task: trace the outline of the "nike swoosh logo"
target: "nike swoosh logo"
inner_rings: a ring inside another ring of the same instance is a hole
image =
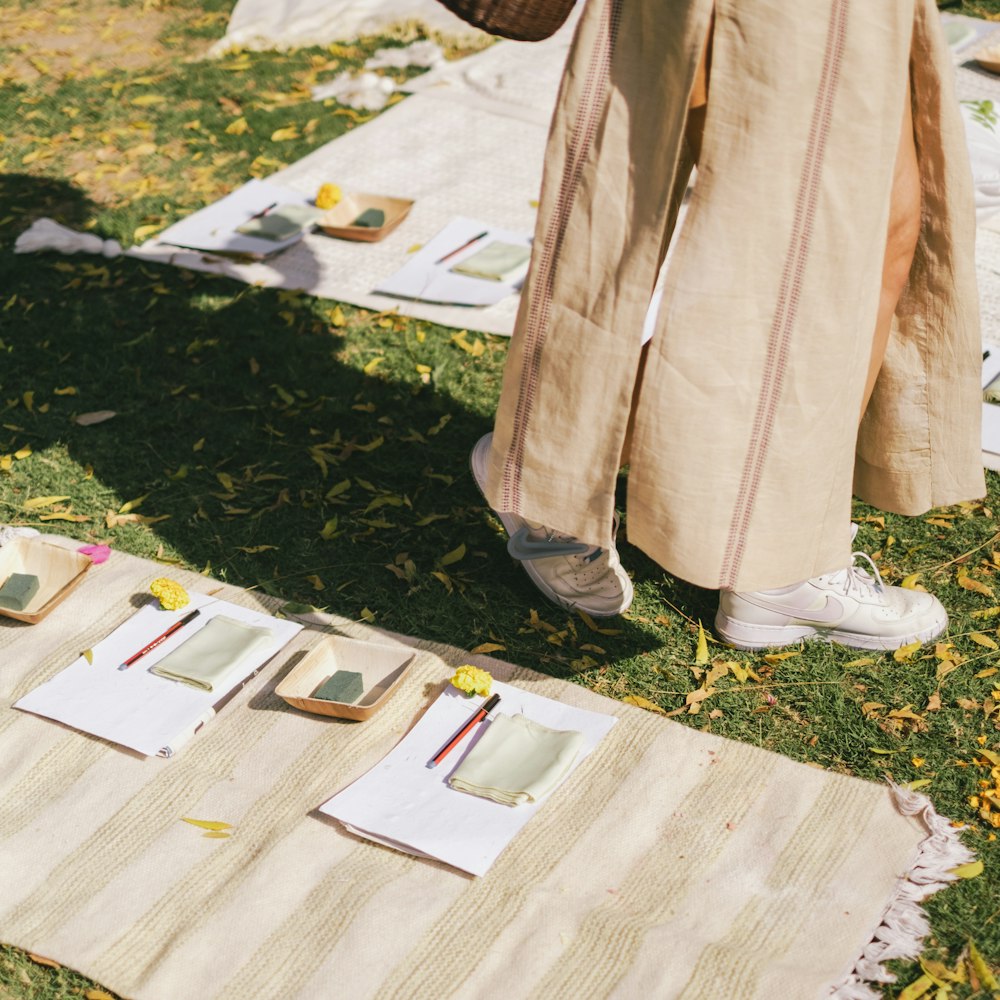
[[[558,556],[567,556],[577,554],[585,554],[591,550],[592,546],[582,542],[574,542],[532,538],[527,527],[521,527],[510,537],[507,546],[509,554],[514,558],[520,561],[530,560]]]
[[[841,621],[845,616],[845,607],[839,600],[826,594],[826,604],[821,608],[804,610],[800,607],[786,605],[777,600],[769,599],[757,594],[742,593],[741,598],[765,610],[787,616],[802,622],[825,624],[835,624]]]

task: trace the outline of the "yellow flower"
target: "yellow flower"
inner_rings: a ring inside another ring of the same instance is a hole
[[[489,672],[471,665],[462,665],[457,669],[455,674],[451,679],[451,684],[463,691],[470,697],[475,693],[486,697],[491,693],[492,677]]]
[[[160,577],[151,582],[150,591],[159,601],[162,608],[169,611],[181,609],[189,603],[189,596],[183,587],[175,581]]]
[[[342,197],[342,192],[338,185],[330,183],[324,183],[320,188],[316,196],[315,201],[316,206],[321,209],[331,209],[341,201]]]

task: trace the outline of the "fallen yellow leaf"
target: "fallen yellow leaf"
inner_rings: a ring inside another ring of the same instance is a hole
[[[984,618],[993,617],[1000,613],[1000,604],[989,608],[973,611],[969,614],[972,618]]]
[[[471,651],[472,654],[483,654],[505,650],[505,646],[501,644],[492,642],[486,642],[474,647]]]
[[[801,650],[795,650],[793,651],[786,651],[781,653],[771,654],[767,654],[762,658],[769,664],[774,664],[796,656],[801,655]]]
[[[26,953],[31,961],[37,964],[57,969],[61,968],[61,964],[52,959],[29,952]]]
[[[278,129],[271,133],[270,140],[273,142],[280,142],[293,140],[300,137],[300,133],[297,127],[293,125]]]
[[[628,696],[622,699],[623,703],[632,705],[661,715],[666,714],[663,708],[647,699],[640,696]]]
[[[969,962],[980,981],[981,985],[991,990],[995,990],[1000,989],[1000,983],[987,964],[976,946],[970,939],[968,943],[969,958]]]
[[[232,829],[232,825],[225,822],[219,821],[200,820],[188,817],[181,817],[182,821],[205,830],[216,832],[225,830]]]
[[[156,223],[154,224],[147,224],[139,226],[134,230],[132,238],[134,243],[138,244],[144,242],[146,239],[162,229],[163,223]]]
[[[696,650],[695,663],[700,665],[708,663],[709,656],[708,651],[707,638],[701,622],[699,622],[697,645]]]
[[[928,974],[924,974],[898,994],[897,1000],[918,1000],[935,987],[934,981]]]
[[[458,562],[466,555],[466,546],[462,542],[459,546],[442,556],[439,561],[440,565],[445,566]]]
[[[984,868],[983,862],[977,858],[977,860],[958,866],[949,871],[959,879],[970,879],[978,876],[983,872]]]
[[[69,496],[62,495],[58,496],[49,496],[37,497],[29,500],[24,503],[24,508],[31,510],[47,506],[70,499]]]
[[[987,648],[994,649],[1000,648],[995,640],[988,636],[980,632],[970,632],[969,638],[976,643]]]
[[[117,512],[119,514],[127,514],[139,507],[146,498],[151,494],[147,493],[139,497],[124,503]]]
[[[893,658],[898,662],[906,662],[912,659],[916,652],[921,648],[922,644],[919,640],[900,647],[894,651]]]
[[[982,594],[986,596],[993,597],[995,592],[987,585],[966,575],[959,575],[956,580],[959,586],[965,589]]]

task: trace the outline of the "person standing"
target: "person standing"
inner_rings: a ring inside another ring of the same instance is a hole
[[[980,451],[980,342],[973,258],[974,224],[972,182],[948,53],[933,0],[714,0],[589,0],[577,27],[550,132],[533,257],[508,358],[494,432],[478,443],[471,458],[475,479],[510,534],[509,548],[547,596],[564,606],[606,616],[627,609],[633,589],[614,548],[614,492],[618,469],[628,463],[628,538],[678,578],[721,591],[716,630],[730,644],[755,649],[818,636],[865,648],[893,648],[943,632],[948,615],[932,595],[890,587],[854,563],[850,517],[851,492],[885,510],[911,515],[985,493]],[[639,333],[695,160],[698,180],[668,269],[654,338],[644,347]]]

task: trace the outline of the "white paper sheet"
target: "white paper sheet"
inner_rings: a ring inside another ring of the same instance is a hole
[[[248,661],[227,682],[228,690],[238,686],[272,657],[304,626],[204,595],[192,594],[190,604],[177,612],[163,611],[154,599],[93,648],[92,664],[83,655],[61,672],[16,702],[13,707],[43,716],[148,755],[172,755],[160,751],[177,749],[191,737],[199,723],[209,720],[226,690],[206,691],[149,673],[151,668],[218,613],[250,624],[269,628],[275,633],[271,642]],[[117,669],[126,659],[197,607],[200,615],[126,670]]]
[[[237,227],[247,222],[256,214],[278,205],[312,205],[311,199],[296,191],[269,182],[253,179],[220,200],[185,218],[157,235],[156,242],[204,251],[231,254],[243,254],[258,258],[265,258],[288,248],[302,239],[302,232],[284,240],[273,240],[245,235],[235,231]]]
[[[434,858],[474,875],[483,875],[511,840],[547,801],[510,807],[450,788],[446,781],[489,724],[484,722],[435,769],[428,769],[425,764],[472,715],[483,699],[470,699],[451,686],[441,694],[403,740],[375,767],[319,808],[361,836],[411,854]],[[502,698],[496,712],[511,715],[520,714],[553,729],[581,731],[584,736],[583,747],[573,769],[589,754],[617,721],[615,717],[570,706],[496,681],[492,690]],[[551,795],[564,794],[558,787]]]
[[[524,246],[531,246],[530,234],[501,229],[470,218],[459,217],[452,220],[401,268],[374,288],[375,292],[396,297],[431,302],[470,306],[491,306],[518,290],[518,285],[455,274],[452,268],[494,240]],[[481,234],[485,235],[441,264],[437,261]]]

